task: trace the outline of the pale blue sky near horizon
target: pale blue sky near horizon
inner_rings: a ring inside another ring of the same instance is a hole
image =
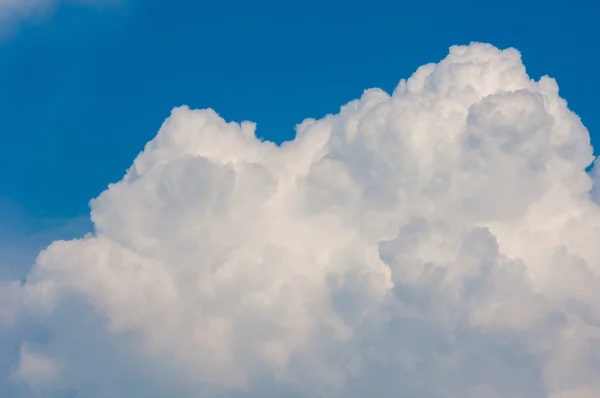
[[[2,121],[0,153],[0,235],[37,236],[50,228],[75,234],[87,230],[88,201],[106,188],[107,184],[120,179],[137,154],[155,134],[173,107],[186,104],[193,108],[213,108],[228,120],[258,122],[258,134],[277,143],[294,137],[294,125],[309,117],[319,118],[361,95],[364,88],[379,87],[391,92],[400,79],[408,77],[422,64],[441,61],[451,45],[482,41],[504,48],[511,46],[520,50],[531,77],[538,78],[545,73],[557,79],[562,94],[590,131],[593,143],[600,128],[597,93],[600,89],[596,76],[599,5],[581,1],[453,1],[408,2],[375,0],[370,2],[315,0],[299,2],[259,1],[196,2],[187,0],[123,0],[108,7],[90,7],[80,3],[58,2],[53,12],[41,18],[21,18],[3,38],[0,49],[0,117]],[[84,220],[73,222],[78,228],[63,228],[67,220]]]

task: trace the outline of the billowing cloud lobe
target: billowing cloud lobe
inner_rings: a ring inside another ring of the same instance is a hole
[[[402,80],[391,96],[375,88],[341,108],[340,113],[300,123],[295,140],[279,145],[256,138],[254,123],[227,123],[213,111],[177,108],[122,178],[90,203],[95,232],[79,240],[55,242],[43,252],[21,289],[12,284],[0,288],[11,304],[0,313],[14,327],[24,322],[43,328],[45,338],[21,335],[22,347],[15,367],[18,380],[50,396],[123,397],[139,396],[274,397],[560,397],[583,398],[600,396],[600,209],[592,198],[593,180],[584,170],[594,161],[588,132],[560,95],[552,78],[529,79],[517,50],[475,44],[453,47],[441,63],[421,66],[408,80]]]

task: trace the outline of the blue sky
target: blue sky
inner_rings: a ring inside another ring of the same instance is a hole
[[[599,256],[600,192],[596,178],[595,197],[587,197],[589,181],[583,169],[591,157],[586,134],[561,104],[549,80],[531,87],[514,52],[476,45],[447,54],[449,46],[481,42],[519,49],[530,77],[556,77],[561,95],[589,129],[592,143],[600,145],[599,85],[597,75],[600,6],[588,1],[355,1],[25,0],[49,5],[42,15],[5,18],[0,0],[0,341],[0,396],[29,397],[39,383],[53,397],[170,396],[176,384],[184,396],[196,397],[213,375],[195,370],[222,366],[215,374],[230,376],[228,355],[256,382],[255,396],[281,395],[270,367],[254,364],[293,358],[290,374],[310,391],[329,367],[364,359],[365,368],[347,396],[364,396],[378,388],[387,397],[415,388],[430,398],[436,390],[455,396],[485,396],[485,390],[466,390],[480,382],[505,391],[491,396],[514,396],[505,385],[526,395],[556,397],[551,391],[580,391],[596,397],[600,329],[579,339],[566,338],[578,327],[598,328]],[[321,118],[375,86],[391,92],[399,82],[429,62],[435,63],[435,100],[445,101],[444,84],[464,83],[452,100],[468,121],[428,112],[429,94],[415,77],[410,88],[391,99],[375,91],[366,94],[358,108],[306,128],[304,138],[289,151],[278,151],[222,124],[213,114],[180,110],[162,143],[146,152],[136,182],[105,191],[108,183],[117,182],[175,107],[214,108],[225,120],[257,122],[257,135],[278,143],[294,138],[294,126],[307,118]],[[90,230],[88,202],[106,191],[93,210],[101,235],[52,245],[29,274],[39,250],[58,239],[73,239]],[[154,361],[138,355],[137,345],[157,338],[159,354]],[[337,318],[353,337],[341,345],[327,320]],[[471,323],[436,313],[448,303]],[[268,361],[252,352],[255,341],[266,344]],[[182,148],[168,140],[182,136],[198,146]],[[256,297],[268,297],[269,307],[246,305]],[[168,153],[164,174],[149,172]],[[399,303],[423,318],[401,315]],[[309,361],[295,342],[307,341]],[[449,139],[439,124],[460,132]],[[384,361],[413,370],[401,374]],[[203,328],[216,319],[227,328]],[[472,137],[482,146],[461,147]],[[525,91],[503,91],[506,82]],[[381,116],[380,103],[395,111]],[[214,151],[197,147],[214,141]],[[322,143],[318,132],[332,131]],[[395,357],[394,345],[407,356]],[[241,160],[233,168],[229,156]]]
[[[137,0],[124,0],[112,7],[92,7],[63,2],[49,17],[23,20],[0,45],[0,111],[2,144],[0,148],[0,200],[8,207],[18,207],[25,218],[70,218],[87,213],[88,200],[100,193],[108,183],[120,179],[134,157],[152,137],[173,107],[187,103],[192,108],[212,107],[228,120],[251,120],[257,122],[259,134],[277,142],[294,137],[293,126],[307,117],[318,117],[337,111],[342,103],[357,97],[365,88],[380,87],[388,91],[420,65],[442,59],[450,45],[482,41],[501,47],[518,47],[533,78],[545,73],[557,78],[562,94],[592,133],[599,130],[597,62],[597,29],[598,7],[591,2],[527,1],[445,1],[411,2],[387,1],[354,2],[314,1],[291,2],[269,1],[221,1],[217,2]]]

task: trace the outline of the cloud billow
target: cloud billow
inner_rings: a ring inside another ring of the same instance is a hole
[[[228,123],[211,110],[176,109],[136,159],[126,175],[90,203],[95,232],[78,240],[55,242],[40,255],[24,286],[0,285],[0,297],[9,297],[0,318],[13,329],[34,323],[44,330],[44,338],[17,333],[20,347],[10,378],[47,396],[124,397],[143,395],[158,397],[366,397],[597,397],[600,393],[600,245],[600,207],[592,200],[593,180],[585,171],[594,159],[588,131],[559,95],[556,81],[545,76],[536,82],[528,77],[518,51],[477,43],[452,47],[448,56],[437,64],[423,65],[390,95],[374,88],[322,120],[309,119],[298,125],[296,138],[279,146],[256,138],[254,123]]]

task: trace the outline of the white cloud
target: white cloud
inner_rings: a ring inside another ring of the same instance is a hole
[[[52,385],[59,377],[61,369],[61,365],[51,358],[35,353],[33,349],[27,345],[23,345],[21,348],[19,364],[12,376],[15,380],[27,382],[36,390]]]
[[[40,355],[58,359],[63,367],[55,386],[89,397],[171,396],[330,397],[528,397],[596,397],[600,367],[600,208],[589,198],[593,180],[584,171],[593,159],[588,132],[559,96],[555,81],[545,76],[537,82],[529,79],[516,49],[500,50],[486,44],[454,47],[441,63],[422,66],[390,95],[375,88],[322,120],[307,120],[297,127],[297,139],[279,146],[255,138],[253,123],[226,123],[214,111],[177,108],[120,181],[91,202],[95,233],[79,240],[55,242],[40,255],[20,295],[23,313],[40,324],[48,334],[35,343]]]

